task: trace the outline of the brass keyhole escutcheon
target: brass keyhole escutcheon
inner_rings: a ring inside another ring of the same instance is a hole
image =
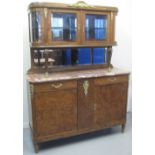
[[[89,83],[87,80],[83,82],[84,93],[86,97],[88,93]]]

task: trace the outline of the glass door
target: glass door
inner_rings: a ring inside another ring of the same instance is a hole
[[[43,42],[43,38],[44,32],[43,33],[44,27],[43,14],[42,10],[33,10],[29,15],[29,22],[30,38],[30,42],[33,43],[39,43]]]
[[[101,43],[103,46],[103,43],[105,43],[109,41],[109,14],[107,13],[99,13],[85,12],[84,15],[84,26],[83,31],[84,33],[82,38],[84,39],[83,42],[86,43],[91,43],[96,44]]]
[[[106,39],[107,37],[107,16],[105,15],[95,15],[87,14],[86,17],[85,23],[86,21],[85,28],[85,36],[86,40],[90,41],[93,40],[97,40],[95,41],[101,40],[101,41]]]
[[[50,20],[51,24],[50,25],[50,42],[56,44],[67,44],[65,43],[75,44],[79,43],[79,28],[78,24],[79,18],[78,12],[72,11],[61,11],[55,10],[57,11],[51,11]]]

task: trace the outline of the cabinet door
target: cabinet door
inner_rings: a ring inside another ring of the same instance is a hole
[[[58,133],[62,133],[62,132],[75,130],[77,126],[77,91],[73,89],[66,89],[64,90],[60,90],[45,92],[37,92],[35,95],[36,116],[37,136],[44,136],[53,134]]]
[[[83,22],[84,20],[83,29],[83,42],[84,44],[88,44],[103,45],[103,43],[109,43],[110,39],[110,14],[106,12],[90,12],[86,11],[88,12],[83,12]]]
[[[126,83],[112,83],[114,84],[101,85],[95,86],[95,102],[96,106],[95,115],[95,121],[97,126],[101,127],[114,125],[120,122],[126,121],[125,120],[126,108],[127,100],[127,92],[128,84]]]
[[[80,34],[79,30],[80,26],[80,21],[79,12],[75,11],[65,10],[60,10],[53,9],[49,11],[49,18],[48,20],[50,24],[49,23],[50,29],[48,36],[49,36],[49,44],[53,44],[58,45],[66,44],[67,46],[68,42],[70,44],[79,44],[80,40]]]
[[[44,14],[43,9],[33,9],[29,14],[29,28],[30,42],[34,45],[40,44],[44,42],[44,28],[45,30],[44,23]]]
[[[78,127],[79,131],[81,129],[89,129],[93,127],[94,123],[94,90],[93,88],[94,84],[93,80],[88,80],[84,79],[86,80],[79,80],[78,83]]]

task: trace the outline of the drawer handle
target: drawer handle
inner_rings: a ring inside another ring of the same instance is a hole
[[[59,84],[52,84],[51,86],[57,89],[58,88],[62,87],[63,84],[61,83]]]
[[[117,80],[117,78],[113,78],[109,79],[109,81],[113,82]]]

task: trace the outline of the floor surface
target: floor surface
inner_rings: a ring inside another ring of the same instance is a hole
[[[118,126],[95,133],[87,134],[61,140],[53,141],[54,142],[43,143],[40,147],[40,149],[38,155],[131,155],[132,153],[132,114],[128,112],[127,117],[127,122],[126,126],[125,131],[124,133],[121,133],[121,128],[122,127]],[[23,155],[35,155],[35,154],[31,137],[30,129],[29,128],[25,128],[23,132]]]

